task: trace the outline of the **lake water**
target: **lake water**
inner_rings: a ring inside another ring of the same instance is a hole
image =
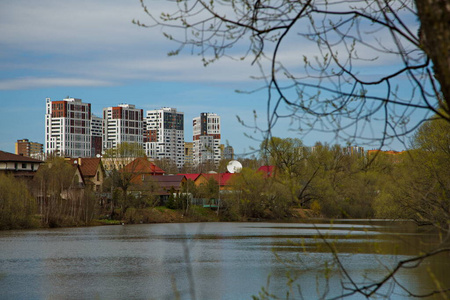
[[[342,288],[350,286],[351,282],[333,260],[330,247],[337,248],[340,261],[356,284],[369,284],[384,277],[388,270],[398,262],[431,248],[439,242],[439,236],[428,230],[418,231],[413,224],[397,222],[351,221],[327,223],[203,223],[131,225],[0,232],[0,299],[250,299],[265,290],[284,299],[289,292],[289,299],[304,299],[333,298],[347,292]],[[396,277],[397,285],[392,281],[379,292],[379,296],[390,294],[390,299],[409,299],[403,287],[414,293],[426,293],[435,288],[437,282],[450,285],[450,260],[447,254],[436,256],[426,261],[419,267],[399,272]],[[347,299],[363,299],[361,294]]]

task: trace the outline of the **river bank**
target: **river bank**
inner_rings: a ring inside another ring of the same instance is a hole
[[[296,208],[297,209],[291,209],[291,213],[283,218],[252,218],[231,216],[218,214],[217,210],[213,210],[209,208],[205,208],[198,206],[191,207],[187,213],[183,210],[170,209],[163,206],[158,206],[158,207],[139,209],[131,208],[127,210],[123,219],[119,220],[111,220],[107,218],[93,220],[92,225],[104,225],[127,224],[142,224],[165,223],[179,223],[202,222],[227,222],[231,221],[246,222],[256,222],[260,221],[269,222],[275,221],[280,222],[296,222],[307,219],[320,217],[315,214],[312,210]]]

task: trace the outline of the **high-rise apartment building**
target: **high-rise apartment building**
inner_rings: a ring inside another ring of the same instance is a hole
[[[60,156],[81,157],[91,157],[91,107],[90,103],[83,103],[81,99],[71,98],[64,99],[60,101],[52,101],[47,97],[46,102],[45,129],[45,151],[47,155],[51,154]]]
[[[22,139],[17,141],[15,145],[15,154],[23,156],[30,157],[38,159],[42,159],[43,149],[43,144],[35,142],[31,142],[27,139]]]
[[[200,116],[193,119],[193,161],[194,165],[198,165],[208,161],[212,161],[216,164],[218,164],[221,158],[220,141],[221,137],[220,132],[220,118],[217,114],[209,113],[201,113]]]
[[[102,153],[103,128],[103,119],[92,114],[91,117],[91,148],[92,146],[91,155],[94,156],[101,155]]]
[[[168,159],[175,163],[178,168],[182,168],[184,164],[184,112],[179,112],[174,108],[161,108],[163,109],[147,111],[145,122],[145,140],[144,147],[147,156],[156,159]]]
[[[103,150],[116,148],[120,144],[125,142],[130,143],[135,143],[141,146],[143,145],[143,109],[135,109],[135,105],[129,104],[121,104],[115,107],[108,107],[103,109]]]

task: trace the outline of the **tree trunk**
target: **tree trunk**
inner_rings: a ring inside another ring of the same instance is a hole
[[[436,79],[439,81],[442,94],[444,98],[440,101],[440,105],[448,114],[450,111],[450,2],[447,0],[416,0],[416,4],[419,18],[421,23],[420,34],[421,43],[423,48],[433,63],[434,74]]]

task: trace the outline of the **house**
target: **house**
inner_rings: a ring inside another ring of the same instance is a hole
[[[149,180],[153,180],[159,187],[160,191],[160,195],[169,195],[172,193],[177,193],[181,191],[183,186],[187,181],[186,177],[182,175],[168,175],[166,176],[145,176],[144,182],[148,181]]]
[[[101,192],[102,190],[103,184],[106,177],[105,170],[102,163],[101,158],[78,158],[77,161],[80,168],[81,173],[84,179],[86,186],[87,187],[96,192]]]
[[[65,160],[65,162],[69,164],[73,167],[73,180],[72,184],[71,189],[76,188],[83,188],[86,186],[85,179],[81,170],[81,168],[78,162],[78,159],[74,159],[67,157],[63,159]]]
[[[144,175],[142,182],[144,186],[153,183],[157,184],[157,192],[155,192],[159,195],[161,203],[164,203],[171,195],[176,194],[181,192],[184,185],[188,181],[184,175],[170,175],[162,176]],[[139,189],[136,186],[135,189]]]
[[[203,175],[205,174],[199,173],[189,173],[187,174],[179,174],[177,175],[182,175],[186,177],[187,180],[192,180],[197,187],[201,185],[202,184],[206,183],[209,180]]]
[[[239,173],[231,173],[228,172],[224,173],[212,173],[202,174],[206,180],[207,181],[212,178],[213,179],[219,184],[220,190],[227,190],[231,189],[231,179],[234,177],[239,176]]]
[[[17,178],[21,178],[31,180],[34,176],[40,165],[44,163],[43,161],[28,157],[7,152],[0,151],[0,172],[2,173],[13,174]]]
[[[165,174],[165,171],[160,168],[150,161],[145,157],[141,157],[135,159],[120,170],[121,173],[127,173],[132,175],[131,183],[138,184],[144,181],[145,176],[161,176]]]

